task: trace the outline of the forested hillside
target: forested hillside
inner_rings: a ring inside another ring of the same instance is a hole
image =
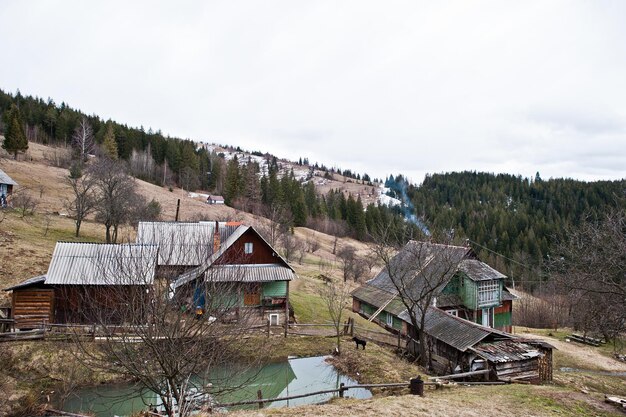
[[[189,191],[201,190],[222,195],[230,206],[275,220],[283,227],[308,226],[317,230],[341,236],[351,236],[365,241],[373,230],[375,221],[385,221],[393,224],[394,234],[402,240],[413,233],[413,224],[402,222],[402,213],[384,206],[369,205],[366,210],[359,194],[349,194],[331,189],[323,195],[317,192],[312,179],[314,174],[329,179],[336,173],[342,175],[344,180],[373,188],[373,182],[367,174],[360,175],[348,169],[330,168],[317,164],[309,165],[306,158],[293,164],[300,166],[306,165],[310,169],[307,178],[295,177],[284,162],[272,155],[253,150],[247,158],[226,158],[223,152],[217,152],[212,147],[200,146],[193,141],[165,136],[160,132],[133,127],[110,120],[106,121],[95,115],[88,115],[63,103],[57,105],[52,99],[44,100],[38,97],[8,94],[0,90],[0,133],[7,133],[9,127],[18,122],[29,141],[70,147],[75,151],[71,159],[54,161],[61,167],[69,168],[73,161],[80,159],[77,153],[106,153],[113,158],[125,161],[130,174],[140,179],[165,187],[177,185]],[[260,156],[266,167],[265,171],[260,169],[259,160]],[[89,135],[84,135],[84,126],[88,127]],[[87,142],[90,152],[83,152]],[[237,147],[232,151],[242,151]]]
[[[538,173],[535,178],[524,178],[520,176],[474,172],[451,173],[428,175],[420,187],[408,186],[407,193],[419,217],[423,219],[431,230],[452,234],[457,238],[466,238],[522,264],[532,267],[536,266],[551,253],[552,244],[563,238],[563,234],[567,227],[575,227],[585,220],[595,220],[614,209],[625,207],[626,180],[587,182],[565,179],[542,180]],[[475,245],[483,258],[507,271],[509,266],[520,266]],[[403,181],[398,176],[395,181]]]

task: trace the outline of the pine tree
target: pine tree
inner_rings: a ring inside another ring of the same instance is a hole
[[[9,111],[8,124],[5,134],[5,139],[2,146],[6,151],[13,154],[16,160],[18,152],[25,152],[28,148],[28,141],[25,134],[21,117],[19,110],[14,104]]]
[[[118,160],[118,153],[117,144],[115,139],[115,135],[112,123],[108,123],[107,126],[102,145],[102,149],[105,155],[114,160]]]

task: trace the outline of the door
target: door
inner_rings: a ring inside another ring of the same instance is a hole
[[[490,318],[491,317],[490,310],[489,308],[485,309],[482,309],[482,322],[481,320],[482,325],[487,327],[491,327]]]
[[[244,306],[256,306],[260,305],[261,297],[261,289],[260,284],[256,283],[252,283],[254,284],[249,284],[244,287]]]

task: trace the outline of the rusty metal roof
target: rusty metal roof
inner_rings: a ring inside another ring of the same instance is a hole
[[[488,265],[476,259],[465,259],[460,262],[459,266],[459,270],[465,273],[471,280],[476,281],[483,281],[487,280],[502,279],[507,277],[496,270],[492,268]]]
[[[0,169],[0,184],[18,185],[10,176]]]
[[[119,244],[106,244],[63,242],[57,242],[46,275],[45,283],[63,285],[152,285],[156,266],[158,249],[157,245]]]
[[[542,355],[537,348],[523,342],[514,340],[502,340],[504,341],[499,341],[484,343],[480,343],[470,349],[488,361],[495,363],[501,363],[525,360],[538,357]]]

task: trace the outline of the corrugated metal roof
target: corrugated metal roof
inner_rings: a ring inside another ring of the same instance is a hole
[[[14,185],[18,185],[10,176],[0,169],[0,184],[7,184]]]
[[[139,222],[136,242],[142,244],[154,244],[159,246],[159,265],[197,266],[202,264],[213,254],[214,240],[214,232],[217,225],[220,235],[220,241],[224,242],[230,235],[236,231],[240,224],[236,222],[223,222],[202,221],[198,222]]]
[[[475,259],[465,259],[460,262],[459,266],[459,270],[465,273],[471,280],[476,281],[492,280],[497,279],[502,279],[507,277],[483,262]]]
[[[57,242],[46,276],[45,284],[74,285],[150,285],[153,281],[157,259],[158,247],[154,245],[122,244],[105,244]]]
[[[213,235],[215,226],[214,222],[139,222],[136,243],[141,244],[159,245],[159,265],[169,265],[192,266],[200,265],[213,254]]]
[[[296,277],[295,272],[290,268],[277,264],[252,264],[250,265],[215,265],[210,267],[205,273],[205,280],[213,282],[259,282],[282,281],[289,281]]]
[[[541,356],[541,354],[538,349],[528,344],[523,343],[519,341],[510,340],[506,340],[479,344],[470,349],[475,352],[480,356],[489,361],[495,363],[501,363],[517,361],[529,359]]]
[[[46,278],[46,275],[39,275],[41,276],[36,276],[28,279],[18,284],[8,288],[5,288],[4,291],[9,291],[30,286],[44,283]]]

